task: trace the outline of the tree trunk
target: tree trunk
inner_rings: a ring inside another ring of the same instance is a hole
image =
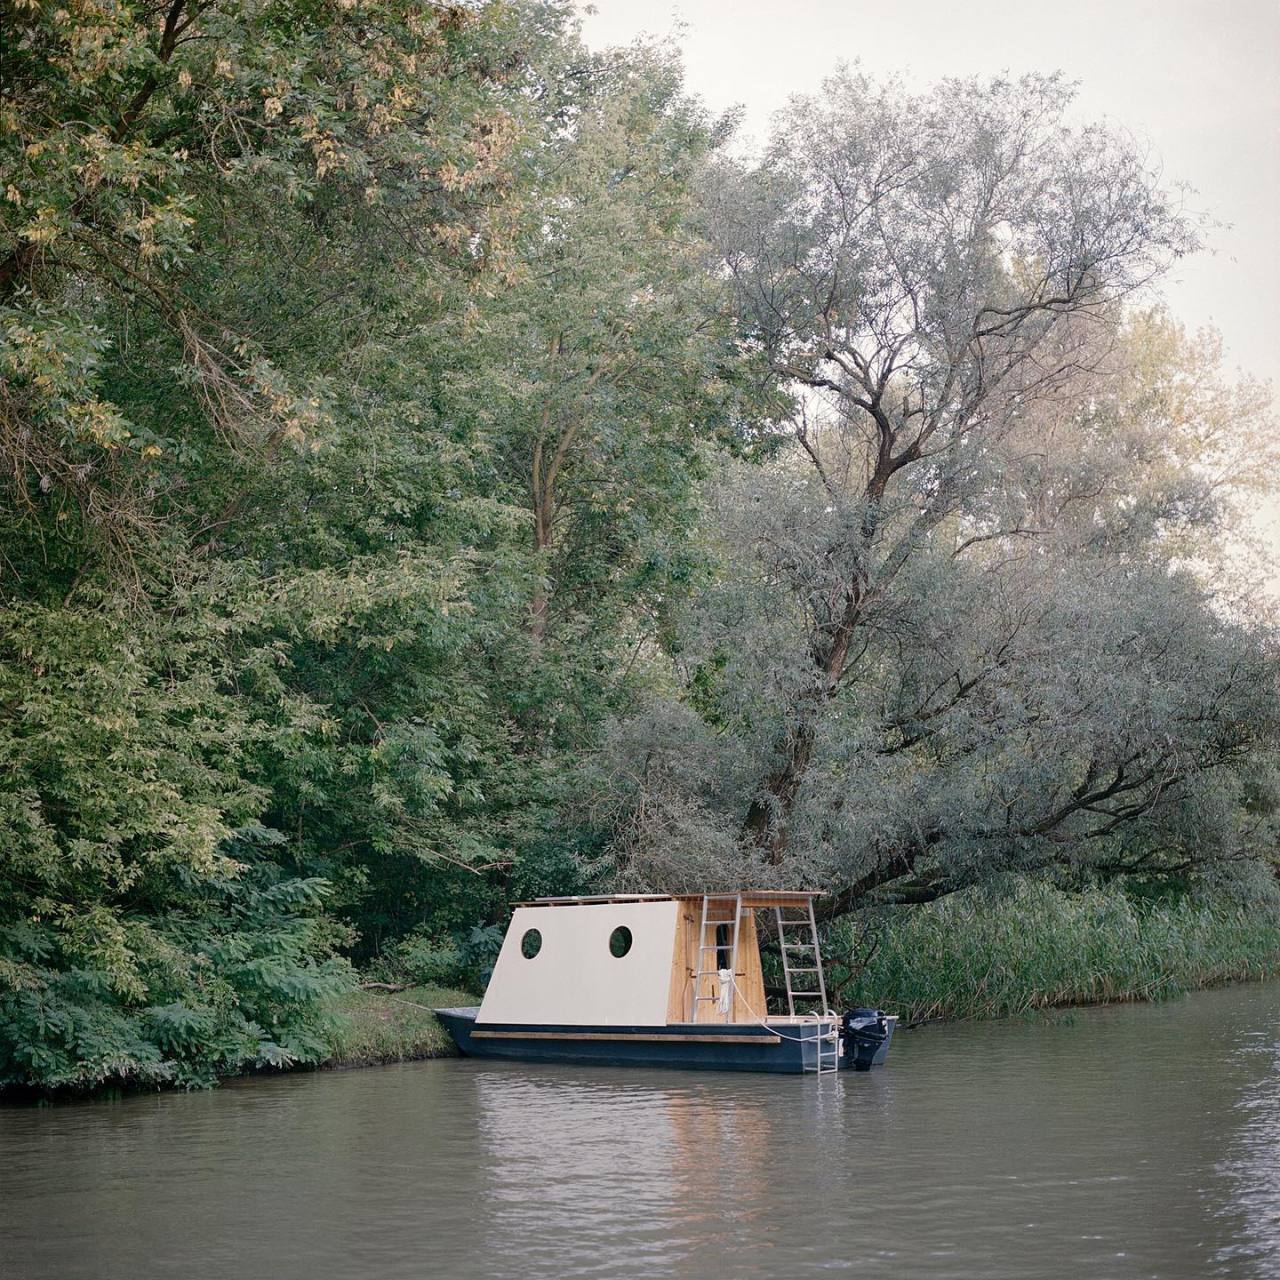
[[[545,638],[548,610],[548,595],[545,582],[545,560],[551,544],[552,499],[550,489],[553,477],[544,474],[542,441],[534,444],[531,479],[533,527],[536,577],[533,587],[530,605],[530,634],[535,644],[540,646]]]
[[[766,781],[763,793],[752,800],[743,827],[756,845],[766,852],[770,864],[776,866],[782,863],[787,848],[788,821],[811,758],[815,732],[813,717],[805,715],[799,722],[789,738],[783,763]]]
[[[756,846],[765,851],[770,865],[781,865],[786,853],[789,820],[812,759],[818,720],[824,707],[835,694],[848,663],[850,644],[860,616],[865,593],[864,583],[859,579],[851,583],[839,621],[829,636],[819,636],[811,643],[809,656],[817,673],[816,687],[798,708],[793,725],[782,748],[783,762],[766,780],[762,792],[753,799],[744,822],[744,831]]]
[[[881,506],[891,477],[920,456],[914,447],[896,455],[892,452],[896,437],[888,420],[877,411],[881,443],[874,471],[866,484],[855,572],[845,588],[843,606],[834,624],[811,637],[808,657],[815,671],[815,689],[800,705],[782,750],[783,762],[765,781],[762,792],[752,800],[742,830],[755,845],[765,851],[771,865],[780,865],[786,853],[788,821],[811,763],[819,716],[838,690],[849,666],[851,645],[869,597],[872,583],[867,569],[873,544],[880,530]],[[905,537],[888,556],[886,570],[879,575],[880,588],[897,573],[900,550],[906,545]]]

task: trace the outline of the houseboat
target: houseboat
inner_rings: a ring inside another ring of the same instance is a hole
[[[897,1019],[874,1009],[852,1009],[839,1016],[829,1008],[814,905],[815,893],[744,890],[736,893],[545,898],[516,905],[481,1006],[435,1010],[464,1055],[544,1061],[820,1074],[846,1068],[864,1070],[884,1061]],[[783,986],[773,993],[781,1012],[768,1012],[760,949],[760,929],[767,928],[779,945]]]

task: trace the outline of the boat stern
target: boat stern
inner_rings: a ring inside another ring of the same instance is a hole
[[[885,1062],[898,1017],[873,1008],[859,1007],[846,1012],[841,1019],[842,1066],[863,1072]]]

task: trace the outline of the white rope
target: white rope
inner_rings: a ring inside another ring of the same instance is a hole
[[[776,1025],[759,1016],[745,996],[734,975],[730,980],[733,987],[747,1010],[756,1020],[756,1024],[786,1040],[801,1043],[810,1042],[814,1037],[803,1037],[787,1035],[779,1030]],[[828,1020],[835,1022],[835,1014],[810,1015],[818,1023]]]
[[[389,994],[386,998],[391,1001],[404,1005],[436,1014],[436,1009],[403,998],[397,995]]]

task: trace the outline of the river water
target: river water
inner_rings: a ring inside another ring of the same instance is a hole
[[[0,1275],[6,1280],[147,1280],[487,1277],[803,1277],[843,1273],[899,1280],[1280,1277],[1280,982],[1202,993],[1170,1004],[1078,1011],[1051,1021],[939,1026],[898,1034],[886,1068],[827,1079],[506,1064],[458,1060],[237,1081],[214,1091],[0,1112]]]

